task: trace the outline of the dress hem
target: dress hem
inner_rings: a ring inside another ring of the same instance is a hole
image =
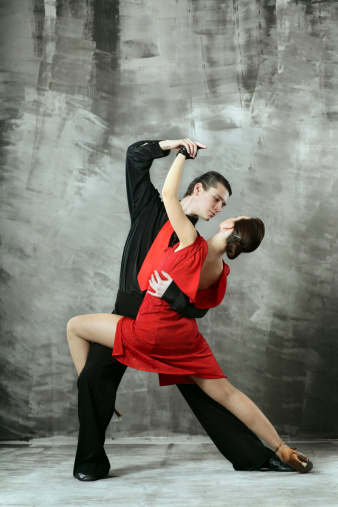
[[[128,361],[125,361],[124,358],[113,354],[113,357],[122,364],[133,369],[150,373],[157,373],[159,376],[159,383],[161,387],[166,386],[180,384],[196,384],[190,376],[194,376],[198,378],[211,379],[216,379],[227,378],[226,374],[220,375],[205,374],[205,376],[199,372],[191,371],[193,372],[177,373],[169,373],[166,371],[158,371],[158,369],[147,369],[139,367],[135,367],[128,363]],[[168,377],[174,377],[170,382]],[[161,379],[162,375],[166,379],[162,378],[162,380]],[[178,379],[180,381],[174,381]]]

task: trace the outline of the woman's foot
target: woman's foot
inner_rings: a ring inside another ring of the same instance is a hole
[[[303,474],[307,473],[311,471],[313,467],[313,463],[302,453],[296,452],[295,448],[291,448],[282,442],[275,451],[280,458],[286,463],[288,464],[299,472]]]

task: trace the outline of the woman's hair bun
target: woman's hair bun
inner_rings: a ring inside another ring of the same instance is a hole
[[[232,242],[234,243],[227,244],[226,247],[226,253],[228,258],[230,259],[234,259],[242,252],[242,248],[240,243],[236,242]]]
[[[264,223],[258,218],[243,219],[243,218],[235,222],[233,231],[228,237],[225,251],[229,259],[234,259],[243,252],[252,252],[260,245],[265,233]]]

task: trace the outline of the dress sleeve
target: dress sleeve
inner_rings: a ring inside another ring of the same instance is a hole
[[[169,273],[181,291],[187,295],[191,303],[195,303],[199,284],[200,274],[207,252],[207,242],[200,236],[197,237],[193,244],[186,247],[173,255],[179,254],[175,263],[170,273]]]
[[[146,205],[155,195],[160,199],[159,193],[155,188],[151,181],[149,172],[154,159],[165,157],[169,155],[170,150],[163,151],[159,145],[159,141],[140,141],[129,146],[126,156],[126,180],[128,204],[131,220],[141,211],[142,207]]]
[[[227,281],[227,277],[230,272],[229,266],[223,261],[223,270],[221,275],[219,279],[213,284],[205,290],[199,290],[196,295],[195,304],[196,307],[202,309],[209,309],[215,307],[219,305],[223,299],[226,291]]]

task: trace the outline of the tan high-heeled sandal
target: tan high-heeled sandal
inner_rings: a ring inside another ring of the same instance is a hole
[[[287,447],[281,450],[281,459],[299,472],[303,474],[307,473],[311,471],[313,467],[313,463],[304,455],[302,453],[296,452],[296,448],[291,448]],[[274,451],[276,453],[284,445],[288,445],[282,442]]]

